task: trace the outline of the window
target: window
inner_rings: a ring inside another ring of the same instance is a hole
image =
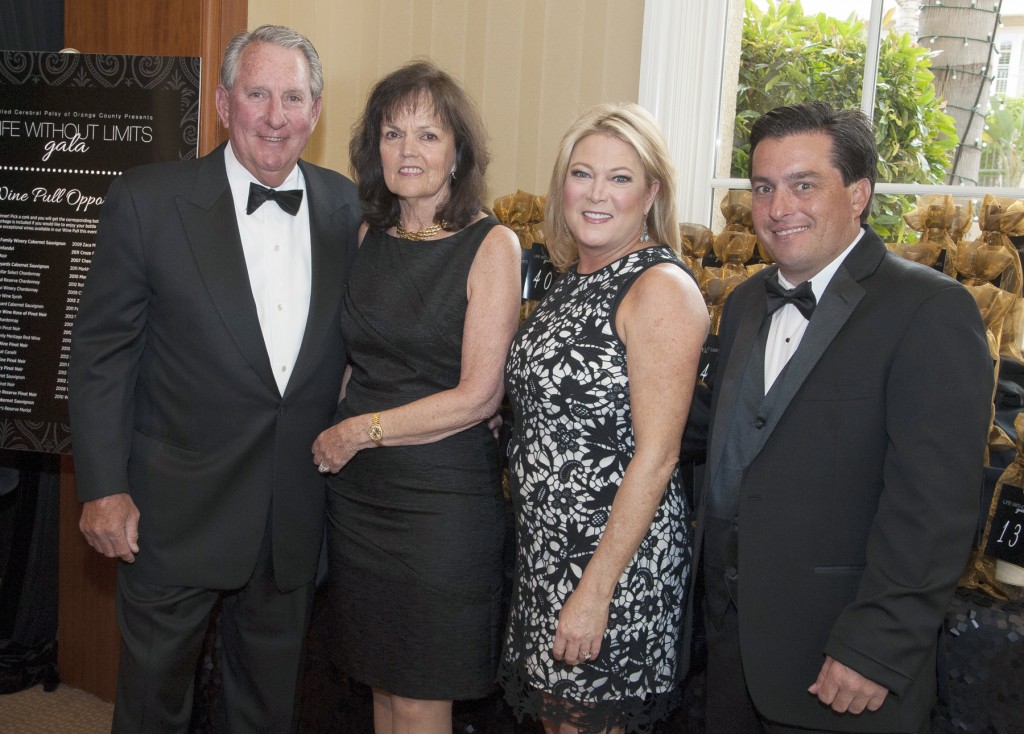
[[[1011,61],[1012,43],[1008,42],[1001,42],[999,48],[997,69],[994,87],[995,92],[1000,93],[1006,93]]]
[[[992,175],[992,161],[982,159],[982,150],[1021,143],[994,139],[984,126],[991,107],[1006,103],[1004,96],[994,96],[1000,33],[1006,28],[1024,26],[1024,0],[1002,0],[1002,13],[995,12],[999,0],[973,0],[971,7],[942,6],[941,1],[849,0],[841,5],[846,15],[837,15],[834,0],[730,0],[718,4],[696,0],[647,0],[639,102],[653,112],[664,128],[681,178],[679,207],[683,220],[715,226],[718,203],[729,189],[747,188],[742,150],[744,117],[751,96],[740,82],[752,78],[742,64],[757,48],[750,42],[760,21],[775,38],[779,74],[758,82],[778,97],[777,105],[813,97],[841,105],[857,105],[887,134],[908,125],[901,109],[916,97],[928,108],[910,123],[926,127],[918,137],[884,137],[875,216],[887,216],[897,229],[901,203],[886,197],[939,193],[979,199],[986,193],[1024,199],[1020,177]],[[815,41],[819,58],[810,60],[796,33],[786,36],[784,28],[801,22],[824,33]],[[787,76],[799,60],[811,72]],[[928,58],[931,71],[922,71],[914,59]],[[758,14],[774,14],[774,21],[758,20]],[[916,87],[928,75],[929,88]],[[945,128],[952,136],[935,135]]]

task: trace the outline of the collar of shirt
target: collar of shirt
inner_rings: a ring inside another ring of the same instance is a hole
[[[246,214],[249,192],[249,183],[255,183],[263,185],[236,159],[229,141],[224,150],[225,167],[229,184],[231,189],[237,217],[254,216],[265,208],[269,211],[275,211],[286,216],[293,216],[284,212],[276,204],[272,207],[262,207],[251,215]],[[299,166],[295,165],[281,185],[273,188],[278,189],[299,189],[305,191],[305,183]],[[302,208],[306,208],[307,196],[304,192]]]
[[[852,243],[842,252],[810,279],[811,287],[817,301],[820,302],[830,281],[848,255],[864,235],[865,231],[862,227]],[[785,278],[780,270],[777,274],[778,282],[784,287],[788,289],[796,287]],[[783,308],[797,310],[790,303]]]
[[[764,364],[764,375],[765,393],[769,390],[799,346],[809,322],[793,304],[787,304],[773,314],[766,345]],[[829,283],[845,259],[864,235],[863,227],[852,243],[827,265],[810,279],[811,287],[816,299],[820,303]],[[777,275],[779,283],[786,288],[795,287],[779,271]]]

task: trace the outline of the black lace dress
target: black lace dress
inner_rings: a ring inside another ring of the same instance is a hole
[[[674,474],[650,529],[617,586],[600,654],[591,662],[575,666],[553,660],[551,651],[559,610],[577,584],[604,531],[613,500],[634,450],[625,347],[614,331],[615,310],[633,281],[647,268],[666,261],[684,267],[666,247],[649,247],[627,255],[590,275],[580,275],[573,267],[560,279],[517,335],[506,367],[506,383],[516,416],[510,456],[511,485],[516,515],[517,546],[516,573],[506,642],[498,677],[515,712],[575,723],[583,731],[599,731],[616,724],[631,732],[649,731],[654,721],[667,715],[674,704],[684,591],[690,562],[689,514],[679,473]]]

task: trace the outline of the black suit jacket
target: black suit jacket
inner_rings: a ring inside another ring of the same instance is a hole
[[[967,290],[948,277],[891,255],[870,228],[833,277],[780,384],[776,408],[758,428],[756,416],[733,415],[734,400],[747,359],[764,360],[752,347],[766,314],[765,278],[774,277],[777,267],[768,267],[737,288],[727,302],[720,331],[721,349],[713,386],[705,487],[713,486],[727,431],[748,430],[757,447],[741,479],[739,504],[738,599],[741,652],[749,692],[761,715],[776,722],[816,729],[859,731],[915,731],[926,719],[935,697],[935,655],[938,630],[968,553],[978,515],[984,449],[991,410],[993,368],[979,311]],[[835,714],[807,692],[827,654],[891,690],[880,711],[857,716]],[[702,542],[706,502],[699,506],[697,544]]]
[[[312,461],[311,444],[329,423],[337,402],[345,360],[340,324],[341,291],[356,244],[361,214],[354,185],[340,174],[299,161],[306,182],[311,230],[312,280],[309,312],[298,358],[283,397],[275,382],[252,295],[221,147],[200,160],[146,166],[126,172],[112,184],[101,213],[96,248],[73,331],[70,372],[70,412],[78,493],[82,502],[127,490],[140,510],[140,553],[127,571],[146,583],[235,589],[248,580],[272,512],[274,574],[282,591],[298,587],[314,577],[323,532],[324,484]]]

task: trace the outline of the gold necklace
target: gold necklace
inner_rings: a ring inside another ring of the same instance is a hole
[[[417,241],[422,241],[428,239],[447,227],[447,223],[442,220],[433,224],[426,228],[416,231],[409,231],[404,229],[400,222],[396,226],[396,237],[403,239]]]

